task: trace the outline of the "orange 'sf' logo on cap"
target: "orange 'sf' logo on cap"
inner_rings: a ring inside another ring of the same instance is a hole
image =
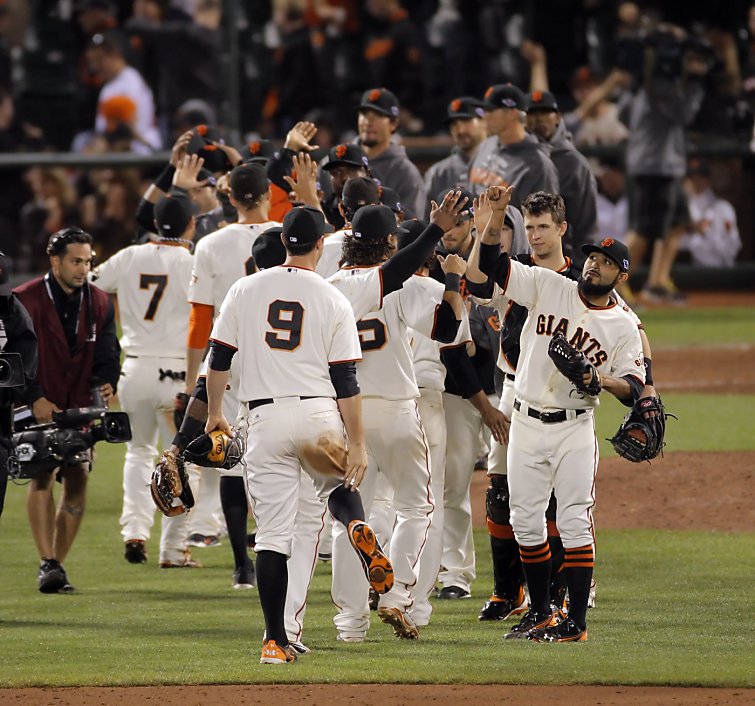
[[[207,125],[201,124],[196,127],[196,131],[198,135],[205,136],[207,133],[208,129]]]
[[[601,247],[610,247],[615,243],[614,239],[610,238],[605,238],[600,242]]]
[[[459,99],[455,99],[450,103],[450,108],[451,112],[459,112],[462,106],[462,101]]]
[[[532,93],[531,97],[533,102],[538,102],[542,101],[543,97],[543,92],[538,90],[533,92]]]
[[[490,86],[486,91],[484,95],[485,99],[489,99],[493,92],[493,86]]]
[[[368,99],[370,102],[374,102],[378,100],[379,99],[381,95],[381,91],[378,89],[374,89],[368,94]]]
[[[336,148],[335,153],[337,158],[340,159],[346,154],[347,150],[347,145],[343,144],[336,146]]]
[[[260,152],[261,146],[260,142],[256,141],[255,142],[251,142],[249,145],[249,150],[251,154],[257,154]]]

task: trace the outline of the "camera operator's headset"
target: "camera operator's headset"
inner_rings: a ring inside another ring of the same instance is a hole
[[[75,239],[79,236],[86,236],[91,237],[87,232],[78,227],[73,226],[61,229],[50,236],[46,249],[46,253],[50,256],[60,256],[71,242],[82,242]],[[87,328],[88,334],[86,340],[87,343],[96,342],[96,326],[94,320],[91,291],[88,281],[84,284],[87,300]],[[92,250],[92,266],[94,266],[94,260],[95,254]],[[48,293],[52,297],[48,284]]]

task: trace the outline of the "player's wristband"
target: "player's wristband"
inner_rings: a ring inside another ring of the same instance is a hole
[[[654,386],[653,378],[652,373],[652,362],[650,358],[644,358],[645,374],[645,384],[648,386]]]
[[[445,291],[456,292],[460,292],[460,285],[461,275],[454,273],[445,273]]]
[[[170,190],[175,172],[175,168],[172,164],[168,164],[154,182],[154,185],[166,193]]]

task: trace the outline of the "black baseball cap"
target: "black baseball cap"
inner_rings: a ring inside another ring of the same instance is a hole
[[[380,201],[383,205],[388,206],[394,213],[399,214],[403,212],[403,210],[398,193],[393,189],[389,187],[381,186]]]
[[[234,199],[238,201],[252,201],[257,199],[267,192],[269,184],[265,167],[258,163],[240,164],[232,170],[230,179],[231,193]]]
[[[394,119],[398,119],[400,111],[400,105],[398,99],[392,92],[385,88],[369,89],[363,93],[359,107],[360,110],[365,109],[370,109]]]
[[[227,156],[215,143],[218,142],[223,142],[222,134],[218,128],[202,124],[192,127],[192,136],[187,146],[187,154],[196,154],[204,159],[204,167],[213,173],[226,172],[232,168]]]
[[[580,248],[583,254],[588,255],[594,252],[600,252],[612,259],[618,266],[621,272],[628,272],[630,264],[629,252],[626,246],[618,240],[609,237],[601,240],[598,244],[590,243],[583,244]]]
[[[402,234],[408,231],[398,226],[393,211],[386,205],[367,205],[358,209],[352,221],[352,237],[362,240],[378,240],[392,234]]]
[[[345,165],[360,168],[369,168],[369,161],[361,146],[353,143],[346,143],[337,145],[331,148],[328,155],[328,161],[321,167],[326,171],[330,171],[334,166]]]
[[[473,97],[466,96],[453,99],[447,107],[447,116],[444,122],[448,124],[454,120],[480,118],[484,117],[484,109],[482,101]]]
[[[285,240],[290,243],[295,244],[313,243],[325,234],[334,231],[334,227],[325,220],[325,216],[321,211],[310,206],[298,206],[290,210],[283,219],[282,232]]]
[[[483,107],[488,111],[502,108],[515,109],[522,111],[526,110],[526,100],[525,95],[519,88],[509,83],[507,84],[497,84],[489,87],[484,95]]]
[[[9,296],[12,290],[12,286],[10,280],[11,262],[10,258],[0,251],[0,296]]]
[[[207,182],[207,186],[215,187],[217,183],[217,179],[215,177],[212,172],[203,167],[199,171],[197,176],[197,180],[201,182]]]
[[[541,91],[537,90],[530,93],[527,98],[527,105],[526,109],[528,113],[533,112],[559,112],[558,105],[554,95],[548,91]]]
[[[193,215],[191,203],[188,197],[182,194],[169,194],[158,201],[154,208],[154,220],[159,236],[166,238],[180,238],[185,231]]]
[[[251,253],[253,259],[259,269],[265,269],[282,264],[286,258],[286,251],[280,236],[284,229],[280,226],[274,226],[261,233],[255,240],[252,246]]]
[[[472,193],[462,188],[453,188],[449,189],[443,189],[435,199],[436,203],[440,205],[447,194],[459,191],[461,192],[459,199],[461,202],[466,196],[467,200],[464,209],[458,216],[457,221],[465,221],[472,218],[474,214],[473,204],[475,196]]]
[[[253,141],[247,143],[240,151],[242,158],[242,164],[255,163],[267,164],[267,162],[274,158],[276,153],[274,145],[271,140],[262,139]]]
[[[377,182],[373,179],[365,177],[354,177],[345,182],[342,193],[342,202],[344,206],[355,210],[363,206],[380,203],[380,187]]]
[[[418,219],[412,219],[401,222],[399,227],[405,231],[397,236],[397,249],[400,250],[406,247],[416,240],[423,231],[428,227],[429,223],[426,221]]]

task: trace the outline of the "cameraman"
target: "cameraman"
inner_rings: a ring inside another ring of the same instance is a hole
[[[702,79],[708,69],[705,59],[692,45],[681,28],[663,24],[656,32],[645,39],[640,89],[631,98],[628,124],[629,136],[626,154],[626,169],[629,180],[629,231],[627,241],[631,263],[635,266],[643,262],[649,247],[654,249],[646,289],[649,296],[667,298],[673,297],[669,288],[671,267],[678,251],[681,236],[690,220],[687,202],[682,186],[686,165],[685,127],[692,122],[700,107],[704,94]]]
[[[0,516],[3,510],[8,474],[7,463],[12,450],[11,442],[13,430],[13,410],[15,401],[28,401],[25,394],[37,371],[37,340],[30,316],[22,304],[12,294],[9,279],[10,260],[0,251],[0,359],[4,354],[13,353],[20,354],[23,366],[24,380],[20,388],[6,387],[0,383]],[[3,370],[7,371],[8,367],[4,366]]]
[[[34,418],[39,423],[52,422],[54,412],[92,405],[92,387],[97,389],[105,403],[114,395],[120,371],[120,347],[117,340],[113,304],[107,294],[86,281],[93,261],[92,236],[77,227],[61,229],[50,237],[46,251],[50,258],[51,269],[46,275],[18,287],[15,292],[30,314],[39,338],[39,370],[29,392]],[[31,480],[27,504],[30,526],[41,557],[38,581],[40,591],[44,593],[70,592],[74,589],[69,583],[62,563],[69,551],[79,528],[84,511],[87,477],[92,465],[94,451],[90,449],[85,460],[64,463],[52,472],[39,474]],[[51,491],[55,477],[62,483],[63,494],[56,512]]]

